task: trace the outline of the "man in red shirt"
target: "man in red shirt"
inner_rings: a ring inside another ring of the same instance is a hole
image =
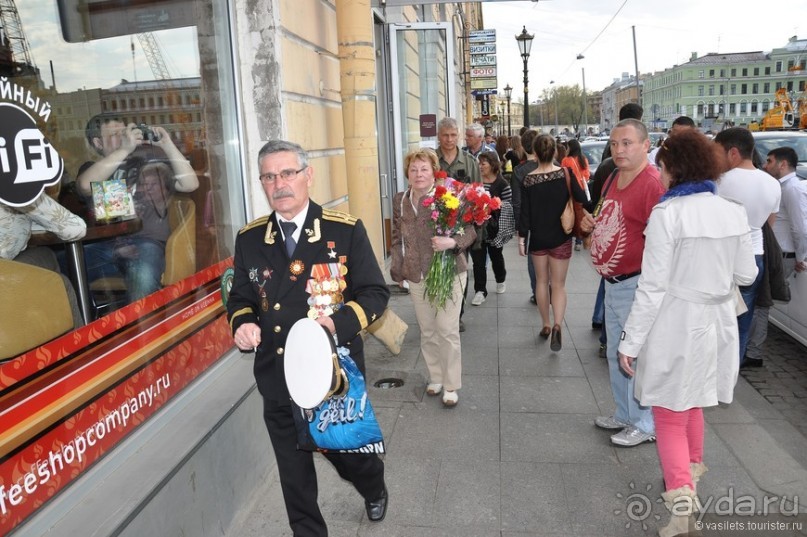
[[[611,132],[610,143],[611,154],[618,170],[603,186],[602,195],[603,201],[592,235],[591,254],[595,270],[605,279],[605,322],[607,338],[607,355],[611,385],[616,407],[615,415],[598,417],[595,422],[598,427],[619,431],[610,438],[613,444],[628,447],[655,440],[655,428],[650,408],[640,406],[634,395],[634,381],[619,368],[617,353],[620,338],[632,304],[640,273],[645,240],[644,231],[652,209],[657,203],[664,192],[658,170],[649,164],[647,157],[650,143],[645,125],[636,119],[626,119],[619,122]]]

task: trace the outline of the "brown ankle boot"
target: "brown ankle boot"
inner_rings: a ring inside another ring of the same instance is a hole
[[[687,485],[680,488],[671,490],[661,494],[666,506],[671,513],[671,517],[667,526],[659,529],[659,537],[679,537],[701,535],[695,526],[695,518],[693,514],[696,510],[696,506],[698,502],[695,493]]]

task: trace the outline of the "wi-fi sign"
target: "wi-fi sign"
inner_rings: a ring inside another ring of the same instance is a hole
[[[64,164],[62,159],[37,126],[33,118],[24,110],[13,103],[0,103],[0,201],[8,205],[18,207],[30,204],[49,186],[58,183],[62,176]]]

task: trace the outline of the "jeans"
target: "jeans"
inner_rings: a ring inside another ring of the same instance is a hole
[[[757,277],[751,285],[740,287],[740,291],[748,311],[737,317],[740,344],[739,355],[740,362],[741,364],[744,360],[754,313],[756,295],[764,273],[763,255],[756,255],[755,258],[758,269]]]
[[[595,301],[594,309],[592,315],[592,324],[598,324],[602,325],[600,332],[599,342],[602,344],[607,344],[607,338],[604,317],[605,309],[604,305],[605,291],[605,280],[601,277]]]
[[[535,272],[535,268],[530,254],[527,247],[527,254],[526,258],[529,278],[530,282],[531,296],[535,297],[536,277]],[[526,239],[526,244],[529,245],[529,234]]]
[[[654,423],[651,409],[640,405],[634,394],[635,379],[627,376],[621,369],[618,362],[617,352],[621,335],[632,305],[639,278],[638,276],[614,284],[606,283],[604,304],[605,312],[605,323],[607,334],[607,357],[611,386],[616,408],[614,418],[619,421],[635,427],[646,433],[654,433]]]
[[[489,243],[483,243],[479,250],[471,250],[471,257],[473,261],[474,289],[475,293],[481,291],[487,296],[488,292],[486,287],[487,279],[486,263],[488,255],[490,257],[495,279],[497,283],[501,283],[505,282],[506,276],[506,269],[503,254],[503,248],[494,246]]]
[[[90,282],[103,277],[123,277],[126,281],[129,302],[138,300],[162,288],[161,280],[165,267],[165,245],[152,239],[133,237],[121,240],[101,241],[85,244],[84,249],[88,278]]]
[[[687,410],[678,412],[661,407],[652,407],[654,419],[656,425],[657,447],[666,490],[668,491],[687,486],[694,492],[695,488],[689,463],[702,463],[704,450],[704,420],[702,408],[691,408]]]

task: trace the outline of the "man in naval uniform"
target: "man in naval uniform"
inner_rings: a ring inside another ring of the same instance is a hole
[[[237,347],[243,351],[256,351],[254,370],[258,388],[264,400],[264,418],[274,450],[289,522],[295,536],[327,536],[327,527],[317,503],[317,480],[312,453],[297,449],[297,435],[284,374],[284,348],[288,332],[296,321],[308,315],[336,336],[338,345],[347,347],[360,370],[364,373],[363,342],[359,332],[382,315],[388,302],[390,294],[361,221],[345,213],[324,209],[308,198],[314,174],[306,153],[299,145],[284,141],[270,141],[259,151],[260,180],[273,212],[245,226],[237,235],[234,258],[234,279],[227,306],[229,322]],[[377,454],[353,453],[324,453],[341,477],[351,482],[364,498],[369,521],[381,521],[386,514],[387,500],[383,463]],[[342,276],[335,304],[321,317],[323,305],[312,299],[309,279],[326,268],[338,264]]]

